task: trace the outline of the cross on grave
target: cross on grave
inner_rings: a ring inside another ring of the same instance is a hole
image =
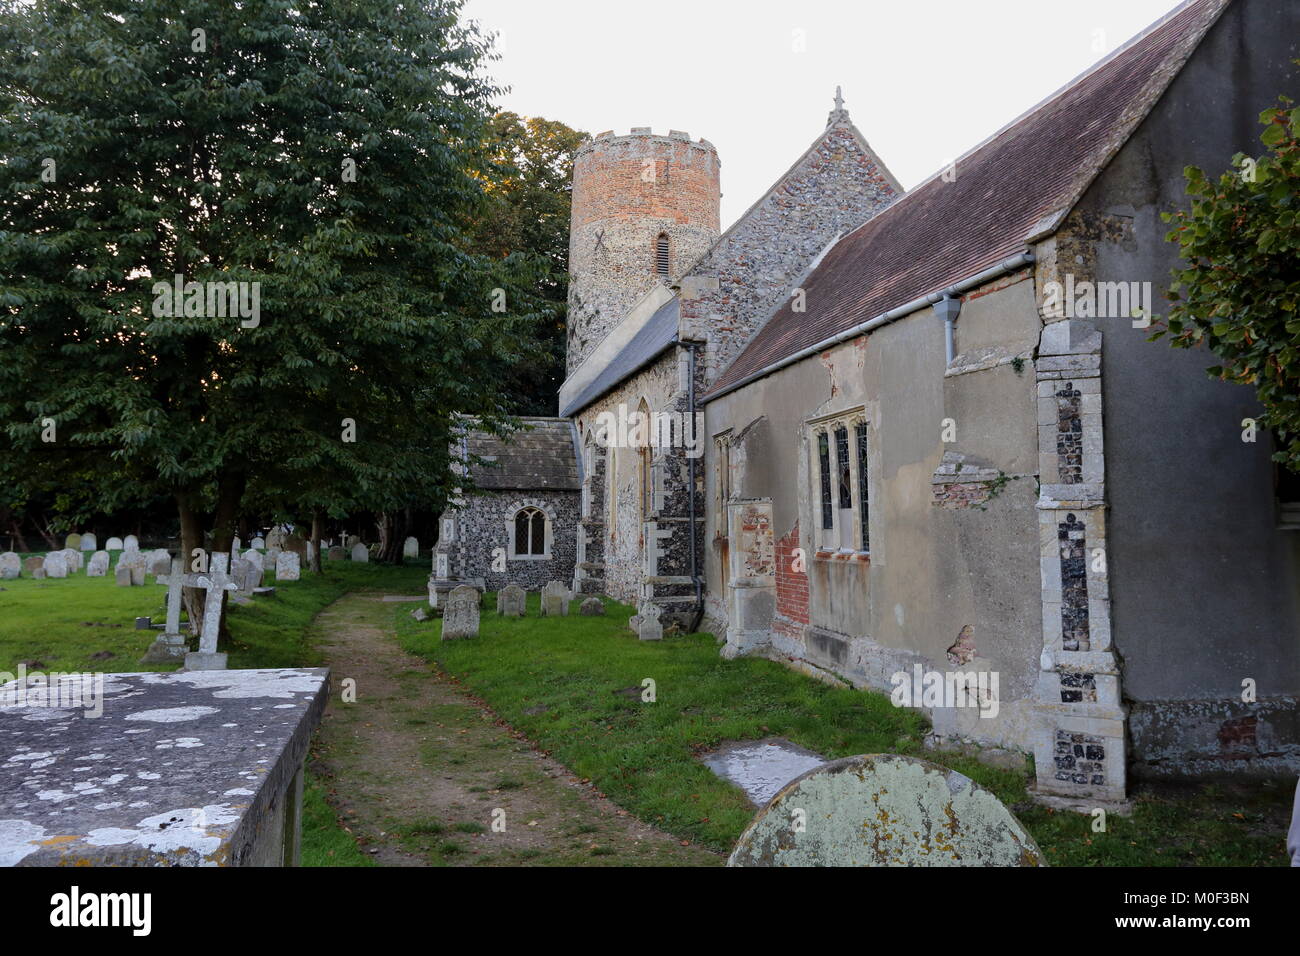
[[[228,574],[229,556],[225,554],[212,554],[209,571],[205,574],[186,575],[183,583],[187,586],[196,586],[207,591],[203,622],[200,634],[200,649],[185,656],[185,670],[225,670],[227,655],[216,651],[223,600],[222,591],[237,591],[239,586]],[[190,577],[195,579],[191,585]]]
[[[169,575],[156,577],[157,583],[168,585],[165,633],[158,636],[143,658],[141,663],[168,662],[184,656],[187,650],[186,640],[180,631],[180,617],[183,586],[200,587],[200,575],[183,573],[183,559],[175,555],[171,562],[171,571]]]

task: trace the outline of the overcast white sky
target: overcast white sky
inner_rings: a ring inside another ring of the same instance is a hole
[[[722,225],[724,230],[790,166],[823,129],[837,83],[855,124],[905,188],[913,187],[1175,7],[1180,0],[469,0],[464,13],[501,36],[502,59],[490,66],[496,81],[511,88],[498,105],[521,114],[557,120],[590,133],[649,125],[656,133],[679,128],[716,145],[722,164]]]

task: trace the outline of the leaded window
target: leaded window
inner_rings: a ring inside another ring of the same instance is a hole
[[[868,447],[867,426],[863,421],[855,425],[855,440],[857,445],[860,529],[861,551],[870,552],[869,524],[868,461]]]
[[[520,510],[515,517],[515,555],[545,555],[545,515],[538,509],[529,507]]]
[[[831,488],[831,473],[829,455],[829,441],[827,433],[823,431],[817,435],[818,443],[821,486],[821,499],[822,527],[826,530],[833,530],[833,510]]]

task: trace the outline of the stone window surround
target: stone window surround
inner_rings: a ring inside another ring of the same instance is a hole
[[[832,468],[838,468],[834,431],[841,426],[848,431],[850,482],[850,488],[853,504],[853,524],[848,538],[857,545],[862,541],[863,504],[859,497],[862,484],[860,480],[856,425],[863,424],[869,427],[864,406],[859,406],[806,420],[804,425],[810,463],[810,488],[820,489],[821,476],[818,449],[818,436],[824,433],[828,438]],[[869,561],[870,552],[857,548],[845,549],[841,547],[840,508],[832,506],[833,529],[823,529],[820,516],[819,490],[813,500],[814,520],[808,524],[813,530],[814,558],[820,560],[853,558],[863,561]],[[867,479],[868,498],[872,497],[871,476],[868,472]],[[832,488],[838,485],[838,474],[832,473]]]
[[[508,561],[548,561],[552,559],[555,512],[543,502],[537,499],[517,499],[507,508],[505,521]],[[543,554],[518,554],[515,550],[515,522],[520,512],[531,508],[543,513],[545,524],[544,549]]]

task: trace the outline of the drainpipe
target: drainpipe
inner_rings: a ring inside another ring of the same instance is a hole
[[[961,298],[945,292],[942,298],[933,304],[932,308],[936,315],[943,320],[945,329],[946,363],[950,366],[955,357],[954,336],[954,326],[961,310]]]
[[[696,606],[696,613],[690,629],[691,634],[697,632],[704,614],[704,608],[698,562],[696,515],[696,457],[688,457],[688,503],[691,577],[693,583]],[[686,342],[689,378],[688,385],[688,414],[692,436],[698,448],[701,438],[696,431],[696,404],[695,389],[696,367],[696,342]]]

